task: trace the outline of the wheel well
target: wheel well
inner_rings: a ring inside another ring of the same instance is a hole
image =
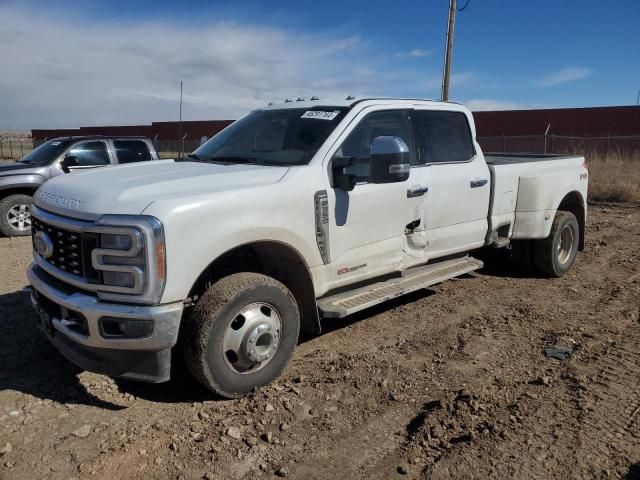
[[[585,247],[585,211],[584,200],[581,194],[574,190],[565,196],[558,207],[558,210],[571,212],[577,219],[580,231],[579,250],[583,251]]]
[[[190,291],[189,298],[193,301],[197,300],[208,288],[218,280],[233,273],[248,272],[260,273],[270,276],[287,286],[297,300],[301,317],[301,330],[309,334],[320,334],[320,324],[312,279],[306,263],[298,252],[288,245],[273,241],[261,241],[239,246],[225,253],[209,264],[199,277]]]
[[[5,198],[11,195],[19,194],[23,194],[32,196],[38,188],[26,187],[14,187],[0,190],[0,199]]]

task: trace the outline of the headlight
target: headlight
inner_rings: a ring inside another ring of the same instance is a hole
[[[95,270],[101,272],[103,284],[127,289],[125,293],[141,294],[145,285],[145,275],[146,259],[144,253],[144,238],[140,231],[134,228],[119,228],[111,230],[118,233],[99,233],[99,248],[92,250],[92,265]]]
[[[91,252],[92,267],[101,274],[103,288],[98,287],[98,295],[105,300],[123,300],[123,294],[138,296],[140,300],[151,303],[159,303],[165,281],[165,263],[164,236],[161,223],[153,217],[145,216],[105,215],[96,222],[98,228],[94,231],[99,234],[98,247]]]

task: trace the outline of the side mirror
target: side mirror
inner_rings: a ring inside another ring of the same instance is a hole
[[[333,182],[334,188],[339,188],[346,191],[352,191],[354,188],[357,182],[356,176],[344,172],[345,167],[350,167],[353,163],[354,159],[350,157],[334,157],[332,160]]]
[[[371,144],[370,151],[371,162],[369,182],[375,184],[402,182],[406,181],[409,177],[410,171],[410,153],[409,148],[402,138],[395,136],[379,136],[374,138]]]
[[[71,167],[75,167],[79,165],[79,161],[77,157],[73,156],[66,156],[61,160],[60,165],[61,168],[64,173],[69,173]]]

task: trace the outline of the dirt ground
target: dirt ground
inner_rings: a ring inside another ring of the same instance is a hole
[[[546,279],[515,269],[490,255],[483,270],[342,321],[324,321],[325,334],[302,342],[281,380],[245,399],[230,401],[213,400],[208,393],[184,378],[160,385],[135,384],[77,370],[53,349],[36,328],[23,273],[30,259],[30,239],[0,239],[0,479],[142,478],[270,478],[277,475],[295,479],[400,478],[467,479],[640,478],[640,208],[596,206],[590,210],[586,252],[580,255],[573,270],[564,279]],[[568,346],[573,354],[565,361],[545,357],[544,348],[550,345]]]

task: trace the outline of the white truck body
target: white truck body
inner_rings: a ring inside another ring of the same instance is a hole
[[[153,217],[162,225],[165,278],[156,298],[92,290],[97,304],[107,299],[128,306],[131,312],[142,308],[152,319],[154,307],[175,311],[174,333],[164,347],[169,348],[175,344],[184,304],[192,302],[198,281],[217,260],[245,245],[278,246],[273,252],[289,252],[272,254],[274,263],[294,262],[309,275],[310,285],[298,279],[291,288],[304,312],[303,329],[316,324],[317,305],[302,305],[331,294],[335,290],[466,253],[482,247],[507,245],[510,240],[547,239],[556,213],[562,205],[575,214],[581,229],[581,247],[586,216],[587,173],[582,156],[544,157],[485,156],[477,142],[472,114],[462,105],[430,101],[395,99],[369,99],[324,102],[320,101],[293,102],[266,107],[264,112],[292,109],[327,112],[344,108],[343,117],[306,164],[287,166],[160,161],[149,164],[118,166],[102,172],[81,172],[49,181],[35,194],[35,218],[55,218],[63,225],[66,217],[89,223],[98,221],[104,215]],[[452,112],[465,116],[472,141],[473,155],[460,161],[412,164],[407,181],[379,184],[359,180],[351,191],[335,187],[331,163],[353,131],[373,112],[404,111],[411,118],[421,111]],[[69,278],[51,267],[36,249],[30,275],[35,289],[57,304],[63,302],[43,287],[50,276],[63,283]],[[82,344],[146,349],[144,341],[105,339],[96,344],[88,339],[100,335],[92,325],[85,337],[74,335],[60,322],[54,321],[54,329]],[[47,270],[44,275],[36,276],[35,269]]]

